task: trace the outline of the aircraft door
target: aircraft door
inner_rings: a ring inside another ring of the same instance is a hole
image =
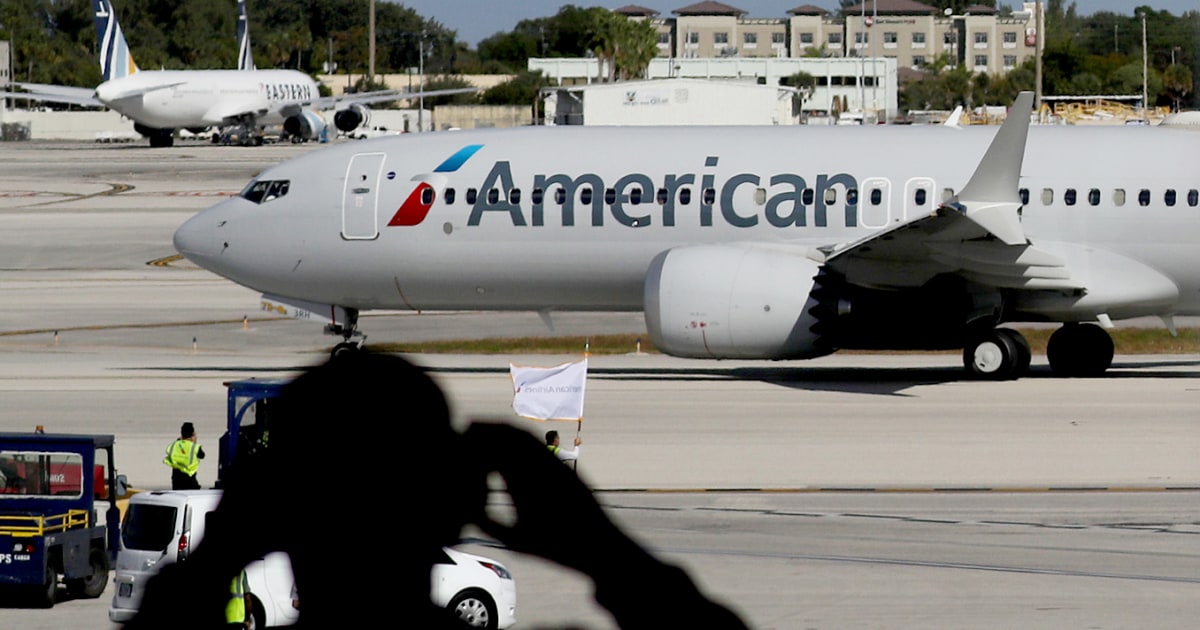
[[[907,221],[931,212],[937,207],[938,201],[934,198],[935,184],[933,180],[928,178],[914,178],[906,181],[903,209],[904,207],[904,220]]]
[[[342,237],[347,240],[370,240],[379,237],[378,218],[379,188],[385,157],[385,153],[366,153],[353,155],[347,169],[344,187],[343,206]]]
[[[859,204],[862,227],[878,229],[887,227],[891,220],[890,181],[884,178],[867,178],[862,183]]]

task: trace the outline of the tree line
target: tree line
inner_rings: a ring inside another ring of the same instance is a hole
[[[608,62],[609,79],[639,79],[656,52],[657,36],[649,23],[632,21],[601,7],[562,6],[555,15],[521,21],[510,31],[496,33],[473,48],[458,40],[456,31],[401,4],[381,0],[376,3],[376,74],[395,74],[419,67],[439,77],[426,85],[431,89],[466,85],[461,74],[512,73],[518,78],[481,96],[484,103],[532,103],[547,80],[525,70],[528,57],[595,57]],[[1081,16],[1074,1],[1047,0],[1042,93],[1047,94],[1141,94],[1141,13],[1145,13],[1151,104],[1196,107],[1194,80],[1200,61],[1200,9],[1180,16],[1139,6],[1131,16],[1102,11]],[[260,67],[293,68],[315,74],[336,68],[339,73],[366,74],[369,64],[368,3],[363,0],[251,0],[248,10],[254,57]],[[91,87],[100,83],[91,0],[0,0],[0,38],[12,41],[13,77],[19,81]],[[144,68],[231,68],[236,66],[236,3],[232,0],[214,3],[185,0],[121,0],[115,8],[137,64]],[[933,59],[920,75],[902,85],[900,98],[905,109],[949,109],[957,104],[1009,103],[1018,91],[1033,88],[1034,72],[1032,61],[1001,76],[973,73],[946,56]],[[929,4],[960,11],[973,4],[996,6],[995,0],[934,0]],[[843,11],[859,0],[841,0]],[[1011,8],[1001,4],[997,11],[1010,14]]]

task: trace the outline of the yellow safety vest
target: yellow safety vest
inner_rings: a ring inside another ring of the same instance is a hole
[[[226,622],[230,624],[239,623],[243,623],[246,619],[246,614],[245,597],[248,590],[248,580],[245,571],[241,571],[239,576],[233,579],[230,590],[231,597],[225,609]]]
[[[551,453],[555,454],[557,456],[558,452],[560,448],[559,446],[554,445],[550,444],[552,445],[547,445],[547,447]]]
[[[191,440],[177,439],[168,447],[163,463],[190,476],[195,475],[199,467],[198,455],[199,445]]]

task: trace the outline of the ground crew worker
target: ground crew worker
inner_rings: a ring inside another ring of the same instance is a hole
[[[243,569],[232,581],[230,588],[230,598],[226,606],[225,614],[227,626],[230,630],[236,629],[240,630],[252,627],[252,606],[249,587],[246,573]]]
[[[577,460],[579,456],[581,441],[581,437],[576,436],[574,442],[574,448],[571,450],[562,449],[559,445],[560,439],[557,431],[552,430],[547,432],[545,437],[547,448],[561,461],[568,461]]]
[[[198,438],[192,422],[184,422],[181,427],[180,433],[181,437],[174,441],[168,448],[163,463],[172,468],[172,490],[178,490],[201,489],[196,475],[199,467],[199,460],[205,457],[203,449],[197,442]]]

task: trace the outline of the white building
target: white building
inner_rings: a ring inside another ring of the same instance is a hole
[[[797,123],[797,116],[793,111],[793,90],[749,82],[690,79],[664,79],[543,88],[542,94],[545,104],[545,125],[791,125]]]

